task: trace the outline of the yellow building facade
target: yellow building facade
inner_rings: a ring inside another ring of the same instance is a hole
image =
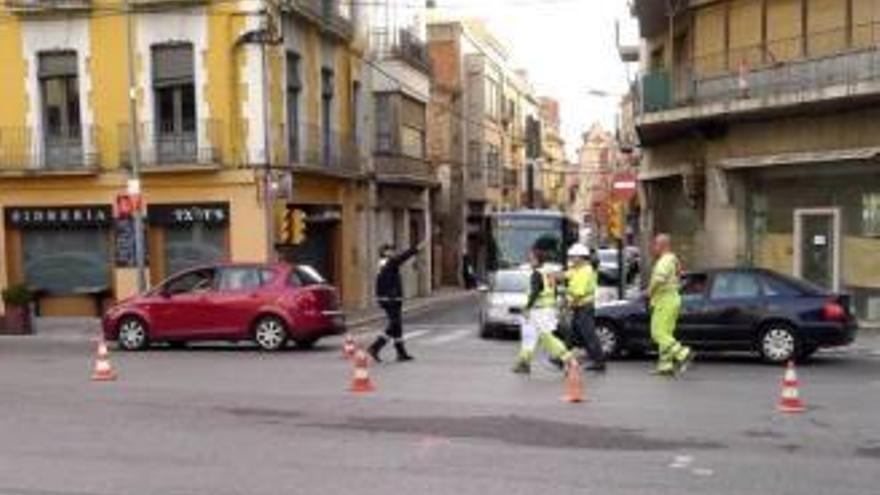
[[[249,2],[139,2],[131,15],[133,89],[129,91],[127,20],[121,1],[65,2],[62,13],[56,3],[0,6],[0,49],[2,109],[0,113],[0,204],[4,221],[0,234],[0,288],[23,282],[38,292],[41,315],[95,315],[108,303],[136,293],[136,271],[124,257],[127,239],[115,219],[114,202],[125,191],[131,174],[129,95],[134,97],[141,188],[145,205],[148,279],[153,285],[178,270],[209,262],[258,262],[278,258],[317,265],[342,291],[344,301],[351,306],[361,304],[365,291],[361,276],[348,268],[362,265],[358,254],[361,155],[354,140],[358,126],[359,51],[350,12],[335,3],[332,10],[322,10],[320,2],[298,2],[268,18]],[[307,211],[307,241],[303,246],[274,246],[266,193],[276,200]],[[278,193],[292,176],[292,195]]]

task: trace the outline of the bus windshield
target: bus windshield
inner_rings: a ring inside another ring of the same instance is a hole
[[[518,266],[528,262],[529,253],[536,240],[543,238],[551,239],[557,248],[551,254],[551,260],[559,263],[563,261],[562,253],[564,232],[563,225],[563,218],[543,217],[519,217],[511,216],[495,218],[493,223],[492,234],[494,261],[495,269],[500,269]]]

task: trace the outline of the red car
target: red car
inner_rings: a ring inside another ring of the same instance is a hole
[[[345,328],[344,316],[340,308],[338,293],[309,266],[280,264],[229,264],[202,267],[177,274],[145,294],[122,301],[106,312],[102,322],[105,339],[118,342],[119,347],[125,350],[140,350],[155,342],[166,342],[173,345],[182,345],[186,342],[211,340],[234,341],[254,340],[263,350],[279,350],[291,339],[300,347],[309,347],[322,337],[342,333]]]

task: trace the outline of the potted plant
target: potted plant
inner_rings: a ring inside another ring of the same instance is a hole
[[[33,295],[29,288],[23,284],[14,284],[2,290],[2,297],[5,307],[5,312],[3,328],[5,334],[28,334],[32,333],[32,327],[30,305],[33,300]]]

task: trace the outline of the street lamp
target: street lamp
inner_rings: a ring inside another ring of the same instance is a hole
[[[126,20],[127,79],[128,89],[129,130],[128,134],[129,144],[130,171],[127,189],[130,195],[141,196],[139,143],[138,139],[137,102],[137,85],[134,66],[135,50],[133,44],[133,14],[130,0],[125,0],[124,5]],[[135,263],[137,274],[137,286],[140,293],[146,292],[147,286],[147,280],[146,276],[143,222],[143,208],[138,200],[138,206],[133,211]]]

